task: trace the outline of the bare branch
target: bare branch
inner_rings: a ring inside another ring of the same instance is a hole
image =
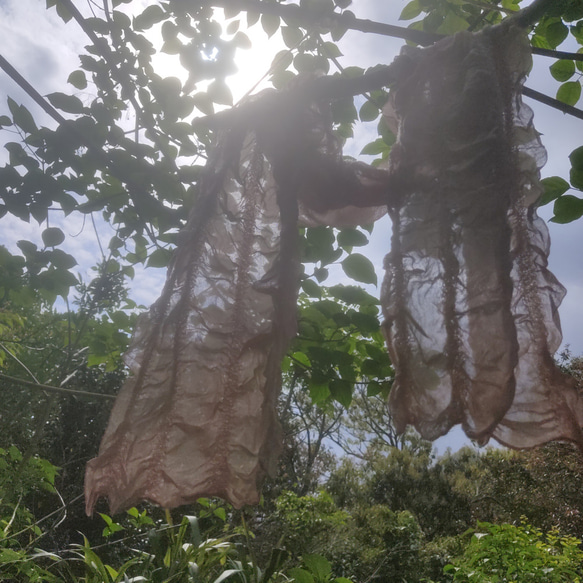
[[[554,108],[564,113],[575,117],[579,119],[583,119],[583,111],[544,94],[528,87],[524,86],[522,91],[523,95],[529,97]]]
[[[72,395],[76,395],[88,397],[96,397],[104,399],[115,399],[115,395],[110,395],[92,392],[53,386],[34,382],[21,379],[0,373],[0,378],[4,379],[11,382],[33,388],[45,391]],[[6,385],[2,386],[6,388]]]

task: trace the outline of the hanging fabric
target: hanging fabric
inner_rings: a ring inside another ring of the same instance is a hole
[[[198,197],[170,268],[162,296],[140,320],[126,360],[132,372],[117,399],[97,458],[89,463],[86,476],[87,512],[101,496],[108,497],[112,513],[144,499],[168,508],[194,501],[201,496],[221,496],[236,507],[259,502],[259,482],[276,464],[281,436],[275,411],[281,383],[280,362],[295,331],[295,310],[299,276],[296,244],[297,224],[345,226],[372,223],[389,208],[394,227],[381,298],[386,339],[396,375],[389,402],[397,431],[411,424],[427,439],[435,439],[460,422],[467,435],[483,444],[492,437],[513,448],[531,447],[558,438],[582,443],[583,407],[572,380],[558,369],[550,356],[562,341],[557,310],[565,291],[547,269],[549,242],[547,228],[535,213],[540,192],[539,171],[546,156],[532,122],[532,112],[521,102],[520,89],[531,64],[528,39],[522,30],[500,26],[475,34],[461,33],[426,49],[404,48],[398,69],[406,72],[393,89],[385,114],[399,135],[391,154],[388,172],[344,160],[326,107],[298,99],[299,93],[262,93],[260,115],[242,120],[219,137],[199,187]]]
[[[396,117],[399,135],[390,157],[392,178],[404,186],[390,212],[393,223],[392,249],[386,260],[386,275],[382,292],[385,334],[396,373],[389,404],[398,432],[411,423],[426,439],[435,439],[460,422],[467,435],[482,444],[492,437],[505,445],[517,448],[531,447],[555,439],[568,439],[582,445],[583,408],[571,378],[559,371],[551,356],[562,342],[557,310],[565,291],[547,268],[549,244],[548,230],[535,211],[540,192],[539,171],[547,157],[532,123],[532,112],[521,100],[522,83],[531,66],[529,42],[524,31],[500,26],[475,34],[464,32],[423,50],[406,47],[401,58],[409,59],[411,73],[395,85],[387,115]]]
[[[107,496],[112,514],[146,499],[168,509],[207,496],[220,496],[236,507],[259,502],[258,486],[265,474],[274,472],[280,448],[281,434],[276,408],[281,382],[280,364],[290,339],[295,335],[299,265],[296,249],[299,198],[303,213],[339,222],[332,208],[347,206],[344,198],[367,200],[383,191],[387,173],[345,164],[325,110],[309,103],[287,103],[276,94],[261,94],[266,106],[260,119],[244,120],[220,136],[207,165],[191,217],[181,237],[161,297],[140,320],[125,360],[132,373],[118,395],[97,457],[88,463],[85,486],[87,511],[90,515],[98,498]],[[352,217],[351,224],[370,223],[379,213],[365,208]]]

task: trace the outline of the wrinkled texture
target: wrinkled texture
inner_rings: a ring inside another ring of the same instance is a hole
[[[331,133],[331,123],[323,110],[311,104],[289,103],[285,116],[285,99],[276,102],[268,92],[265,107],[275,103],[279,109],[259,120],[246,120],[220,137],[206,168],[197,201],[172,262],[162,296],[140,320],[125,359],[132,373],[117,398],[97,457],[88,463],[85,486],[87,513],[91,513],[98,498],[107,496],[112,514],[145,499],[170,509],[208,495],[221,497],[238,507],[259,502],[259,484],[266,473],[273,473],[280,448],[280,428],[275,410],[281,383],[280,363],[289,341],[295,333],[299,268],[296,249],[299,198],[305,212],[333,216],[333,209],[382,191],[386,173],[354,167],[342,161],[341,148]],[[380,211],[366,208],[350,221],[372,222]]]
[[[293,318],[288,317],[295,309],[295,294],[281,291],[294,267],[293,257],[287,257],[285,270],[280,268],[284,246],[280,213],[270,164],[258,149],[254,135],[249,133],[242,146],[238,163],[231,168],[226,144],[238,141],[230,134],[216,153],[200,197],[172,264],[162,296],[140,320],[131,346],[125,357],[132,373],[117,399],[97,458],[89,462],[86,478],[86,500],[89,513],[100,496],[108,497],[112,513],[146,499],[168,508],[194,501],[201,496],[221,496],[237,507],[258,502],[257,483],[276,461],[279,450],[279,426],[274,409],[280,384],[280,363],[289,339],[295,332]],[[295,231],[295,218],[291,215],[291,224]]]
[[[397,115],[399,138],[390,155],[390,173],[403,186],[398,203],[391,211],[393,234],[391,253],[387,257],[382,299],[385,318],[384,329],[396,376],[390,397],[390,407],[397,430],[403,431],[407,424],[414,425],[424,438],[435,439],[460,422],[468,436],[484,444],[491,436],[511,448],[531,447],[555,439],[568,439],[583,445],[581,431],[582,405],[571,379],[559,371],[551,356],[561,344],[561,334],[557,310],[565,291],[547,268],[549,241],[547,227],[536,214],[536,202],[540,194],[539,170],[547,157],[532,124],[532,111],[521,102],[520,88],[531,64],[528,40],[523,31],[498,27],[477,34],[461,33],[424,50],[406,48],[400,58],[410,60],[411,74],[396,85],[387,115]]]

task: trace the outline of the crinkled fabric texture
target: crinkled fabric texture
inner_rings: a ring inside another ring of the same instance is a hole
[[[252,130],[244,123],[222,136],[207,166],[197,201],[170,268],[162,296],[139,321],[134,338],[125,359],[132,373],[117,398],[97,457],[88,463],[85,486],[87,513],[91,513],[98,498],[107,496],[112,513],[145,499],[170,509],[208,495],[222,497],[236,507],[259,502],[259,484],[266,473],[273,473],[280,448],[280,428],[275,410],[281,383],[280,364],[290,339],[295,335],[299,267],[296,250],[299,198],[304,212],[341,223],[333,208],[346,206],[342,196],[359,202],[361,191],[373,190],[376,197],[387,174],[343,163],[339,144],[332,136],[330,123],[317,107],[293,103],[287,116],[264,116]],[[363,208],[344,220],[349,224],[370,223],[385,210]]]
[[[168,508],[191,502],[202,496],[221,496],[237,507],[258,502],[257,484],[278,459],[280,430],[275,411],[280,384],[280,363],[289,339],[295,334],[294,321],[288,317],[295,309],[295,293],[281,292],[288,276],[280,267],[282,256],[282,224],[270,164],[258,149],[254,134],[248,133],[234,169],[221,149],[215,153],[213,172],[207,176],[203,192],[171,266],[163,295],[140,320],[133,342],[125,358],[132,372],[117,399],[97,458],[89,463],[86,476],[86,502],[89,513],[100,496],[108,497],[112,513],[146,499]],[[293,270],[293,258],[289,258],[286,270]]]
[[[581,447],[582,404],[570,378],[559,371],[551,356],[562,342],[557,310],[565,291],[546,267],[550,241],[546,227],[536,214],[536,201],[540,195],[539,170],[547,157],[532,124],[532,111],[521,102],[520,85],[531,64],[527,38],[522,31],[497,29],[478,34],[460,33],[425,50],[409,49],[400,57],[410,59],[412,73],[395,87],[391,104],[399,125],[398,141],[391,154],[391,173],[405,185],[391,214],[393,221],[392,251],[386,258],[386,275],[382,292],[384,329],[397,376],[390,396],[390,407],[397,430],[402,431],[410,423],[427,439],[435,439],[460,422],[468,436],[484,444],[491,437],[512,448],[526,448],[557,439],[575,440]]]

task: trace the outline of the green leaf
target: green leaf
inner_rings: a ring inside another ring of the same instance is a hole
[[[214,107],[212,101],[207,94],[203,92],[198,92],[193,97],[193,101],[196,108],[200,110],[203,114],[208,115],[214,114]]]
[[[325,268],[318,268],[314,270],[314,276],[315,276],[319,283],[321,283],[326,280],[329,274],[328,270]]]
[[[565,82],[559,89],[556,96],[558,100],[569,105],[573,106],[579,101],[581,94],[581,86],[579,81]]]
[[[554,200],[566,192],[570,187],[569,182],[559,177],[555,176],[547,178],[541,180],[541,184],[544,188],[544,192],[539,202],[539,206],[545,205]]]
[[[293,62],[294,66],[298,72],[313,72],[315,69],[315,58],[313,55],[306,53],[298,53],[294,58]]]
[[[18,104],[8,96],[7,101],[10,111],[12,114],[14,123],[27,133],[33,133],[37,131],[37,127],[33,117],[29,111],[23,106]]]
[[[83,104],[79,98],[59,92],[55,92],[46,96],[53,107],[72,114],[79,114],[83,112],[84,108]]]
[[[12,121],[9,117],[5,115],[1,115],[0,118],[0,127],[3,126],[8,126],[12,125]]]
[[[287,71],[279,71],[270,77],[271,82],[275,88],[280,90],[286,88],[291,81],[295,76],[293,72],[285,70]]]
[[[346,98],[344,99],[340,99],[332,102],[331,106],[332,114],[334,122],[341,124],[344,123],[351,124],[357,120],[357,112],[352,98]]]
[[[312,366],[311,361],[305,353],[300,351],[295,351],[291,356],[292,360],[297,364],[307,369]]]
[[[214,515],[224,522],[226,521],[226,512],[224,508],[216,508],[213,512]]]
[[[314,404],[319,404],[324,402],[330,395],[330,390],[327,384],[323,383],[309,383],[309,392],[310,398]]]
[[[436,32],[440,34],[452,35],[458,32],[466,30],[471,24],[464,18],[457,15],[454,11],[449,11],[440,26],[438,27]]]
[[[322,290],[317,283],[310,279],[306,279],[302,281],[301,286],[303,290],[308,296],[316,298],[322,298]]]
[[[399,17],[399,20],[410,20],[417,17],[423,10],[420,4],[419,0],[413,0],[407,4],[403,9]]]
[[[575,65],[574,61],[568,60],[559,60],[549,67],[551,74],[557,81],[561,82],[565,82],[573,76],[575,72]]]
[[[345,274],[352,279],[364,283],[373,284],[377,285],[377,278],[373,264],[368,258],[363,255],[354,252],[342,261],[342,268]]]
[[[378,107],[373,103],[367,100],[360,109],[359,114],[360,120],[364,122],[369,121],[373,121],[378,117],[380,112]]]
[[[285,44],[288,48],[294,48],[300,43],[304,36],[303,32],[299,28],[295,27],[287,26],[282,26],[281,31],[282,37]]]
[[[323,556],[316,554],[312,554],[303,556],[303,562],[310,572],[314,574],[319,581],[327,581],[331,574],[331,566],[328,560]]]
[[[288,571],[289,575],[295,583],[314,583],[314,577],[307,571],[303,569],[297,568],[293,568]]]
[[[571,168],[570,173],[570,181],[572,186],[580,190],[583,190],[583,169]]]
[[[248,12],[247,10],[247,27],[251,27],[252,26],[258,22],[260,17],[260,13],[249,10]]]
[[[353,285],[345,285],[339,284],[328,288],[328,291],[332,297],[340,300],[349,305],[376,305],[379,303],[378,299],[368,293],[360,287]]]
[[[285,71],[293,61],[293,56],[291,51],[285,49],[278,52],[274,57],[270,67],[272,71]]]
[[[518,11],[520,8],[518,2],[521,0],[502,0],[501,4],[503,8],[507,9],[505,10]]]
[[[545,27],[544,32],[542,33],[547,40],[550,45],[553,49],[562,43],[567,37],[569,33],[568,27],[562,22],[558,21],[559,22],[554,22]]]
[[[58,246],[65,240],[65,236],[62,230],[58,228],[52,227],[54,228],[48,228],[43,231],[41,235],[43,242],[46,247]]]
[[[563,224],[571,222],[580,218],[583,214],[583,200],[571,195],[565,195],[556,199],[554,206],[554,215],[551,219],[552,222]]]
[[[340,246],[344,248],[347,247],[363,246],[368,244],[368,239],[366,235],[360,231],[356,229],[343,229],[338,233],[337,237],[337,241]]]
[[[376,155],[381,154],[390,150],[390,147],[388,146],[383,138],[377,138],[376,140],[364,146],[360,153],[363,155]]]
[[[550,44],[545,37],[539,34],[536,34],[531,37],[531,45],[534,47],[547,49],[551,49],[553,48]]]
[[[207,90],[207,94],[210,99],[215,103],[226,105],[233,105],[233,96],[231,91],[227,84],[222,80],[217,79],[210,84]]]
[[[324,57],[329,58],[337,58],[343,56],[343,54],[335,43],[331,42],[324,42],[321,47],[321,53]]]
[[[67,81],[71,84],[76,88],[81,90],[87,88],[87,80],[84,72],[80,70],[77,70],[72,72],[69,76]]]
[[[155,24],[165,19],[166,15],[163,9],[158,4],[153,4],[148,6],[143,12],[134,18],[134,29],[143,30],[151,28]]]
[[[240,22],[239,20],[235,20],[228,24],[226,31],[228,35],[234,35],[238,30],[240,26]]]
[[[578,171],[583,171],[583,145],[574,150],[570,153],[569,158],[572,168]]]
[[[280,26],[280,17],[276,15],[266,14],[262,14],[261,19],[261,23],[263,30],[267,33],[268,37],[273,36]]]
[[[172,257],[172,253],[170,250],[163,248],[159,248],[154,251],[148,258],[147,263],[147,267],[151,267],[158,268],[167,267]]]
[[[50,260],[53,265],[59,269],[66,270],[70,269],[76,265],[77,265],[76,259],[71,255],[59,249],[56,249],[51,252]]]
[[[359,330],[362,334],[369,335],[378,331],[379,329],[379,322],[376,316],[369,314],[355,311],[351,311],[351,319],[353,323]]]
[[[348,408],[352,401],[352,384],[344,379],[333,379],[329,385],[330,394],[334,400],[338,402],[346,408]]]

